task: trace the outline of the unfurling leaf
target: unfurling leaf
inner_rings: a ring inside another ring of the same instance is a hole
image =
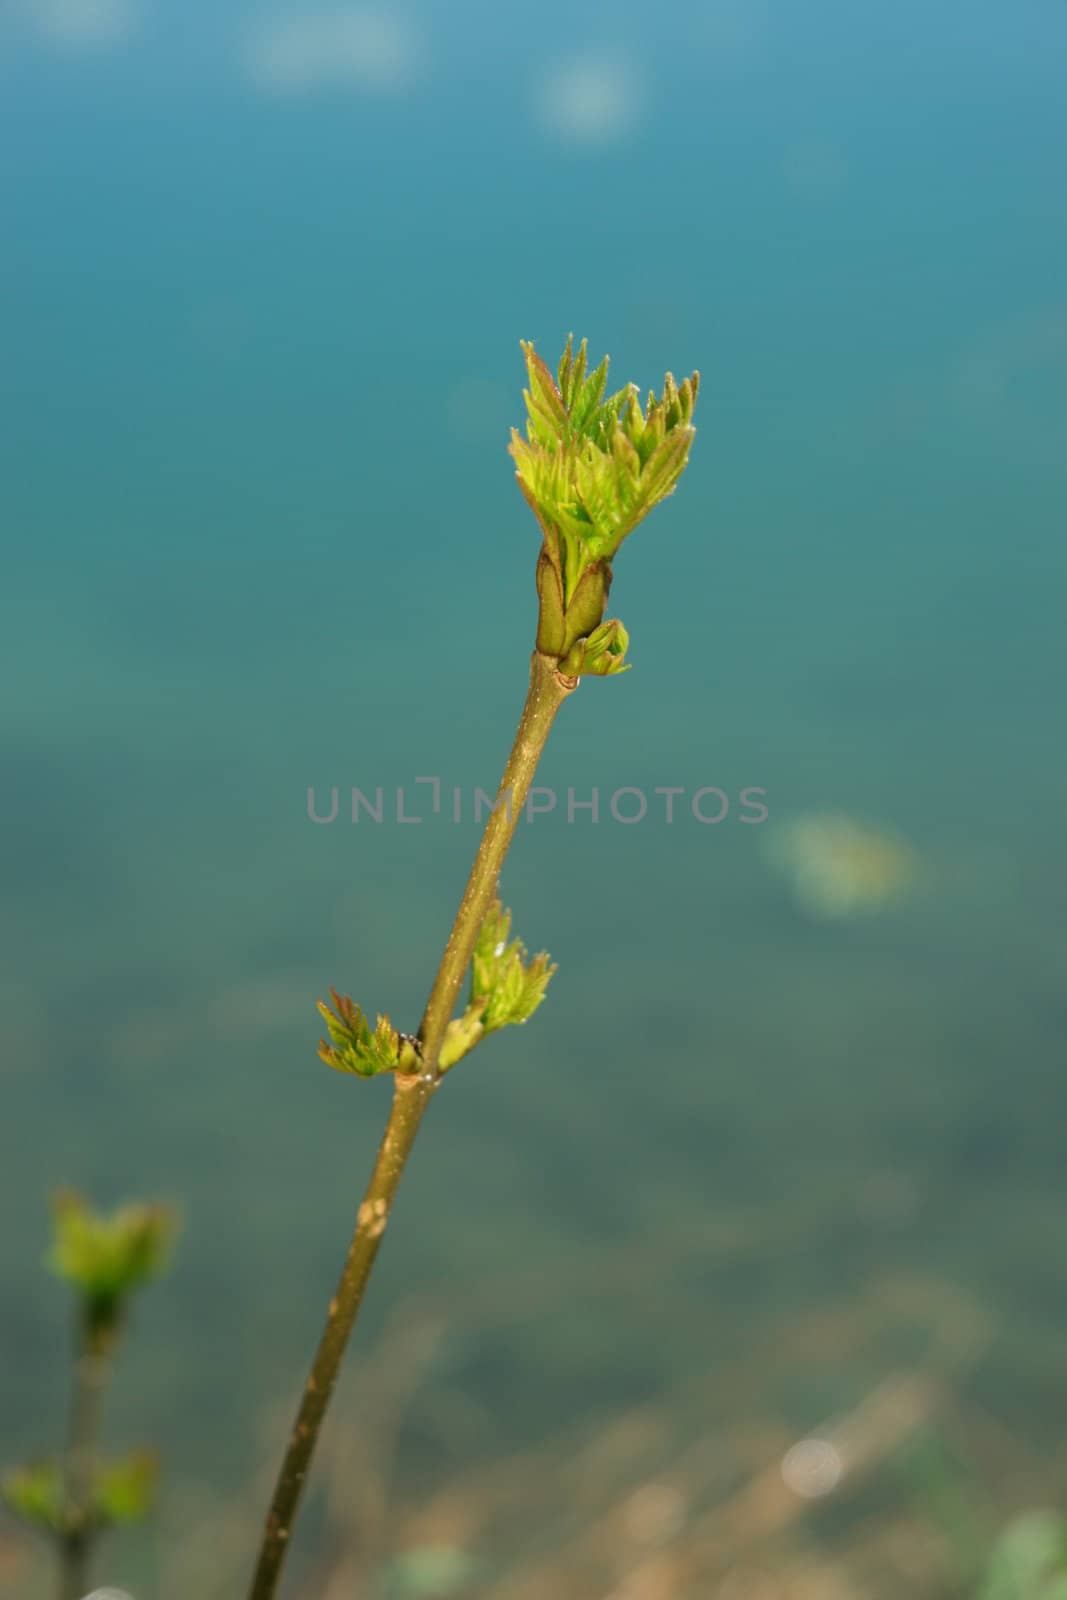
[[[544,951],[528,961],[525,948],[519,939],[509,941],[511,914],[496,900],[483,922],[473,953],[471,979],[471,1005],[480,1008],[484,1031],[488,1034],[504,1026],[524,1023],[532,1015],[544,998],[547,985],[556,969]]]
[[[412,1071],[417,1069],[418,1055],[416,1041],[392,1027],[387,1015],[378,1015],[376,1028],[372,1029],[363,1011],[349,996],[340,994],[331,987],[330,992],[334,1009],[319,1000],[318,1007],[332,1042],[320,1040],[318,1051],[320,1057],[335,1069],[366,1077],[392,1071]]]
[[[510,940],[511,915],[496,899],[485,916],[472,956],[470,998],[464,1013],[449,1023],[439,1061],[442,1073],[471,1051],[484,1037],[506,1026],[525,1023],[544,999],[549,981],[557,969],[544,951],[530,960],[520,939]]]

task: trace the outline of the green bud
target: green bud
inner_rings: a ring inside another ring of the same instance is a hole
[[[540,605],[537,641],[537,649],[546,655],[557,657],[564,653],[566,633],[566,621],[561,574],[558,567],[549,554],[547,548],[543,545],[539,556],[537,568],[537,585]]]
[[[527,422],[525,438],[513,429],[510,448],[521,490],[537,516],[544,537],[537,578],[541,609],[536,647],[544,654],[573,661],[577,643],[590,638],[603,622],[613,560],[623,540],[658,503],[673,492],[687,464],[694,433],[692,418],[700,382],[696,372],[679,386],[667,373],[661,398],[650,392],[644,409],[632,383],[605,399],[608,358],[587,376],[587,353],[584,339],[576,354],[569,336],[555,379],[531,343],[522,342],[529,383],[525,391]],[[585,660],[618,660],[617,650],[605,648],[586,655]],[[603,675],[623,668],[603,664],[595,669]]]
[[[565,614],[563,654],[569,652],[578,641],[594,631],[601,623],[606,609],[612,578],[611,566],[603,562],[596,562],[586,568],[579,578]]]
[[[175,1231],[175,1219],[169,1208],[154,1204],[129,1204],[108,1215],[95,1213],[79,1194],[63,1190],[53,1202],[53,1242],[47,1262],[56,1273],[75,1286],[83,1295],[87,1330],[91,1338],[105,1339],[116,1330],[129,1295],[164,1268]]]
[[[568,676],[580,676],[584,674],[607,676],[629,670],[629,664],[624,660],[629,641],[627,630],[617,618],[603,623],[586,638],[580,639],[560,662],[560,671]]]
[[[379,1015],[373,1031],[362,1009],[349,998],[330,987],[334,1010],[322,1001],[316,1002],[332,1042],[320,1040],[318,1050],[320,1057],[335,1069],[366,1077],[392,1071],[410,1072],[417,1070],[419,1057],[417,1041],[395,1029],[386,1015]]]
[[[470,1003],[460,1017],[454,1018],[449,1022],[439,1055],[439,1069],[442,1074],[446,1072],[479,1044],[485,1033],[483,1018],[484,1007],[480,1004]]]

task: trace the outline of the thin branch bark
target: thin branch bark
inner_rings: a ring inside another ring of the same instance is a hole
[[[271,1600],[276,1593],[311,1460],[342,1361],[390,1215],[395,1195],[426,1109],[441,1080],[438,1063],[441,1047],[481,925],[497,891],[499,874],[556,714],[578,682],[559,673],[555,659],[533,652],[529,688],[514,742],[424,1012],[419,1034],[421,1056],[419,1073],[396,1074],[391,1112],[370,1181],[358,1212],[353,1238],[301,1400],[267,1519],[248,1600]]]

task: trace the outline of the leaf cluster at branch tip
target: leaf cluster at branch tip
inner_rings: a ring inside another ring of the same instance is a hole
[[[699,388],[696,371],[679,385],[668,372],[660,396],[649,390],[644,407],[634,383],[606,397],[608,358],[588,372],[586,340],[575,350],[570,336],[555,377],[529,341],[521,343],[528,373],[526,436],[513,429],[510,448],[521,490],[538,518],[544,540],[538,574],[540,608],[537,649],[558,659],[563,673],[608,675],[623,670],[625,629],[618,622],[604,647],[588,649],[604,619],[614,559],[623,540],[654,507],[673,492],[686,466],[695,432],[692,419]]]

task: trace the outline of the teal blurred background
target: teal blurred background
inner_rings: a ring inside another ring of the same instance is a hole
[[[700,367],[699,434],[684,487],[624,549],[611,602],[632,633],[630,676],[585,684],[561,717],[542,781],[573,787],[765,787],[766,825],[540,820],[521,831],[503,883],[520,932],[561,966],[538,1020],[467,1063],[435,1104],[380,1267],[361,1346],[411,1288],[491,1300],[520,1266],[592,1282],[606,1257],[635,1261],[628,1293],[564,1293],[539,1317],[492,1329],[439,1376],[482,1420],[456,1455],[492,1459],[671,1396],[742,1345],[760,1349],[773,1395],[782,1330],[858,1294],[913,1278],[960,1294],[985,1331],[980,1354],[951,1386],[1057,1487],[1067,1484],[1067,1220],[1063,1178],[1067,768],[1063,732],[1067,396],[1065,13],[1059,4],[681,3],[658,15],[634,4],[320,9],[114,0],[22,0],[0,20],[2,642],[3,1261],[0,1417],[6,1458],[45,1444],[63,1425],[64,1294],[40,1273],[50,1189],[71,1182],[105,1202],[140,1192],[175,1199],[185,1226],[174,1275],[143,1301],[112,1412],[113,1436],[160,1440],[173,1496],[236,1492],[262,1460],[264,1417],[289,1411],[388,1103],[385,1087],[336,1077],[317,1062],[314,1000],[331,982],[414,1026],[473,851],[474,824],[311,826],[307,786],[493,785],[524,690],[538,538],[504,448],[521,411],[520,336],[554,358],[570,328],[642,386]],[[794,818],[830,810],[907,839],[919,864],[912,894],[869,917],[818,919],[768,860],[768,838]],[[774,1404],[800,1435],[880,1382],[885,1357],[857,1352]],[[718,1226],[786,1241],[722,1259],[698,1240]],[[405,1446],[414,1482],[456,1463],[415,1429]],[[640,1264],[694,1237],[684,1270],[654,1289]],[[1013,1494],[963,1462],[996,1512]],[[150,1586],[156,1552],[115,1565]],[[721,1427],[713,1386],[699,1429]]]

